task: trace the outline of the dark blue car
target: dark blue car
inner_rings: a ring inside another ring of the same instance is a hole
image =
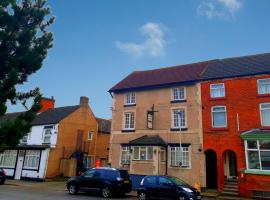
[[[201,200],[201,196],[200,192],[183,181],[178,178],[169,176],[147,176],[142,179],[142,180],[139,187],[137,192],[138,198],[140,200],[145,200],[150,198],[167,199],[188,200]]]

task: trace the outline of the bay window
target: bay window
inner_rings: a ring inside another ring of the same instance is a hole
[[[133,160],[153,160],[153,147],[151,146],[134,146],[133,149]]]
[[[39,165],[40,155],[40,150],[26,150],[24,164],[24,169],[38,169]]]
[[[245,143],[246,156],[247,164],[247,169],[252,170],[270,170],[270,140],[257,140],[253,139],[255,140],[246,140]]]
[[[16,159],[17,155],[17,151],[15,150],[8,150],[4,151],[4,152],[0,154],[0,167],[7,168],[15,168]]]

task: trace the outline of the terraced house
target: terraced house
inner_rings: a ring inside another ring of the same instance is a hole
[[[5,169],[7,174],[10,178],[28,180],[36,180],[43,181],[48,178],[53,178],[57,176],[67,176],[76,175],[77,172],[87,167],[94,167],[96,159],[100,159],[104,165],[107,163],[108,151],[107,153],[110,121],[98,118],[96,118],[88,104],[88,97],[81,97],[79,105],[60,107],[54,107],[54,99],[42,98],[42,108],[36,118],[33,122],[31,132],[23,138],[17,148],[8,150],[0,154],[0,167]],[[8,113],[0,120],[11,120],[21,113]]]
[[[111,164],[114,167],[123,167],[129,170],[131,174],[152,175],[162,175],[166,174],[176,176],[182,178],[192,185],[199,183],[205,187],[205,161],[202,149],[202,144],[203,140],[202,135],[201,88],[197,80],[206,67],[205,63],[191,64],[193,65],[178,66],[167,68],[145,71],[137,71],[132,73],[127,77],[109,90],[113,97],[112,122],[112,128],[110,152]]]
[[[224,195],[231,195],[231,198],[237,199],[237,196],[254,197],[270,196],[270,53],[256,55],[213,60],[197,63],[145,71],[135,71],[110,89],[113,100],[112,121],[112,132],[110,144],[110,159],[113,167],[123,167],[128,169],[131,174],[150,175],[166,174],[179,177],[192,185],[199,182],[204,187],[217,189]]]

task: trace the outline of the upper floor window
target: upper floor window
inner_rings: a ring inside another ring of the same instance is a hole
[[[93,140],[93,134],[94,136],[93,132],[88,132],[88,140]]]
[[[245,142],[246,156],[247,164],[247,168],[251,170],[270,170],[270,140],[246,140]]]
[[[189,147],[172,147],[170,148],[171,152],[171,166],[190,167],[190,158]]]
[[[129,130],[134,130],[135,128],[135,113],[133,112],[126,112],[125,114],[124,125],[124,129]]]
[[[172,91],[172,100],[174,101],[181,100],[185,100],[186,98],[185,92],[185,88],[183,87],[176,87],[178,88],[173,88]]]
[[[174,109],[172,115],[173,113],[172,119],[173,117],[173,121],[172,124],[173,128],[185,128],[186,126],[186,122],[185,109],[181,108],[182,109]]]
[[[53,126],[46,126],[44,127],[43,138],[43,143],[50,144],[51,142],[51,137]]]
[[[225,87],[224,83],[220,83],[218,84],[211,84],[210,87],[210,94],[211,98],[214,98],[225,97]]]
[[[153,160],[153,147],[151,146],[136,146],[134,147],[133,148],[133,159],[136,160]]]
[[[130,92],[132,93],[127,93],[125,97],[125,105],[132,105],[136,104],[136,96],[134,92]]]
[[[258,94],[270,94],[270,79],[261,79],[259,80],[258,81]]]
[[[261,125],[264,126],[270,126],[270,103],[263,103],[261,104],[260,105],[260,109]]]
[[[227,119],[226,106],[216,106],[212,107],[212,127],[216,128],[220,128],[227,127]]]

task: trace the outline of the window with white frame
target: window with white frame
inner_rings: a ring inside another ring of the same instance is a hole
[[[173,88],[172,91],[172,100],[174,101],[181,100],[185,100],[186,96],[185,98],[186,94],[185,96],[185,88],[183,87],[175,87],[177,88]]]
[[[129,164],[130,162],[130,147],[128,146],[122,146],[121,153],[121,164]]]
[[[246,156],[247,164],[247,168],[250,170],[270,170],[270,140],[246,140],[245,142]]]
[[[94,136],[93,132],[88,132],[88,140],[93,140],[93,134]]]
[[[263,103],[261,104],[260,105],[260,111],[261,125],[264,126],[270,126],[270,103]]]
[[[225,87],[224,83],[220,83],[218,84],[211,84],[210,87],[210,94],[211,98],[214,98],[225,97]]]
[[[21,144],[27,144],[28,136],[27,134],[25,137],[24,135],[20,141]]]
[[[217,128],[227,127],[227,117],[226,106],[215,106],[213,107],[212,108],[212,127]]]
[[[151,146],[137,146],[133,147],[133,160],[153,160],[153,147]]]
[[[186,126],[186,122],[185,109],[184,109],[180,108],[182,109],[173,109],[172,115],[173,113],[172,119],[173,117],[172,126],[174,128],[185,128]]]
[[[125,125],[124,123],[124,129],[127,130],[134,130],[135,126],[135,113],[133,112],[126,112],[124,116],[125,117],[124,121]]]
[[[269,78],[267,79],[261,79],[257,81],[258,87],[258,94],[270,94],[270,80]]]
[[[181,147],[177,146],[179,147],[170,147],[171,155],[171,166],[184,167],[189,168],[190,166],[190,158],[189,147]]]
[[[136,97],[135,92],[129,92],[131,93],[126,93],[125,100],[125,105],[132,105],[136,104]]]
[[[43,143],[48,144],[52,143],[51,142],[51,137],[53,126],[46,126],[44,127],[43,138]]]
[[[17,154],[17,151],[15,150],[8,150],[4,151],[4,152],[0,154],[0,167],[7,168],[14,168],[15,166]]]
[[[27,169],[38,169],[39,165],[40,155],[40,150],[26,150],[24,164],[24,168]]]

